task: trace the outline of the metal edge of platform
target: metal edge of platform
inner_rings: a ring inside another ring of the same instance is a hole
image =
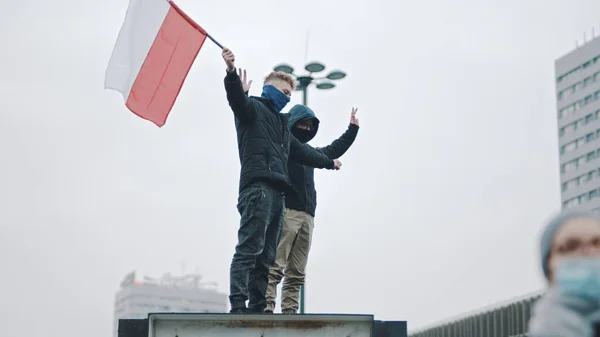
[[[171,321],[175,320],[214,321],[230,321],[235,320],[254,321],[296,321],[300,320],[310,322],[333,321],[361,323],[374,322],[374,315],[370,314],[300,314],[293,315],[273,314],[237,314],[221,313],[217,314],[213,313],[187,313],[168,312],[164,313],[148,313],[148,319],[151,325],[158,320],[166,320]]]

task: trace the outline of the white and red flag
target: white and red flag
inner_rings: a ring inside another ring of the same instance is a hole
[[[207,37],[210,37],[204,29],[195,22],[170,0],[130,0],[129,5],[105,74],[105,89],[111,89],[121,93],[129,110],[140,117],[154,123],[160,128],[164,125],[192,65]]]

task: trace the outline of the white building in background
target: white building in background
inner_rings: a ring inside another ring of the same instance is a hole
[[[125,319],[146,318],[149,313],[164,312],[224,313],[228,311],[228,295],[218,292],[216,283],[200,283],[201,276],[197,274],[189,274],[178,277],[174,277],[167,273],[159,279],[145,277],[140,281],[135,279],[135,272],[131,272],[124,278],[116,295],[115,301],[113,326],[114,336],[117,336],[119,319]]]
[[[594,37],[591,41],[587,41],[581,46],[555,61],[557,106],[561,193],[562,205],[564,209],[571,208],[600,211],[600,37]]]

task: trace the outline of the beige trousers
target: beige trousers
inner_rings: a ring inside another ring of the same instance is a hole
[[[304,283],[308,255],[311,245],[314,222],[314,218],[308,213],[290,209],[286,209],[283,226],[277,250],[275,264],[270,268],[269,275],[269,281],[266,294],[267,310],[273,311],[275,307],[277,294],[277,287],[283,277],[282,296],[281,306],[282,310],[292,310],[297,313],[299,305],[299,298],[300,288]]]

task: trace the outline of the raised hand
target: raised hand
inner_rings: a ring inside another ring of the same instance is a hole
[[[355,125],[359,126],[359,121],[357,117],[356,118],[356,113],[358,110],[358,108],[354,108],[353,106],[351,113],[350,123]]]
[[[341,161],[340,161],[337,159],[335,159],[334,162],[334,168],[335,170],[339,170],[340,169],[342,165]]]
[[[252,80],[251,79],[248,83],[247,81],[247,77],[246,70],[244,69],[239,69],[238,72],[239,72],[239,76],[241,79],[243,89],[245,93],[248,93],[252,84]]]
[[[235,57],[232,51],[227,48],[223,48],[222,52],[222,56],[227,66],[227,72],[231,72],[235,70]]]

